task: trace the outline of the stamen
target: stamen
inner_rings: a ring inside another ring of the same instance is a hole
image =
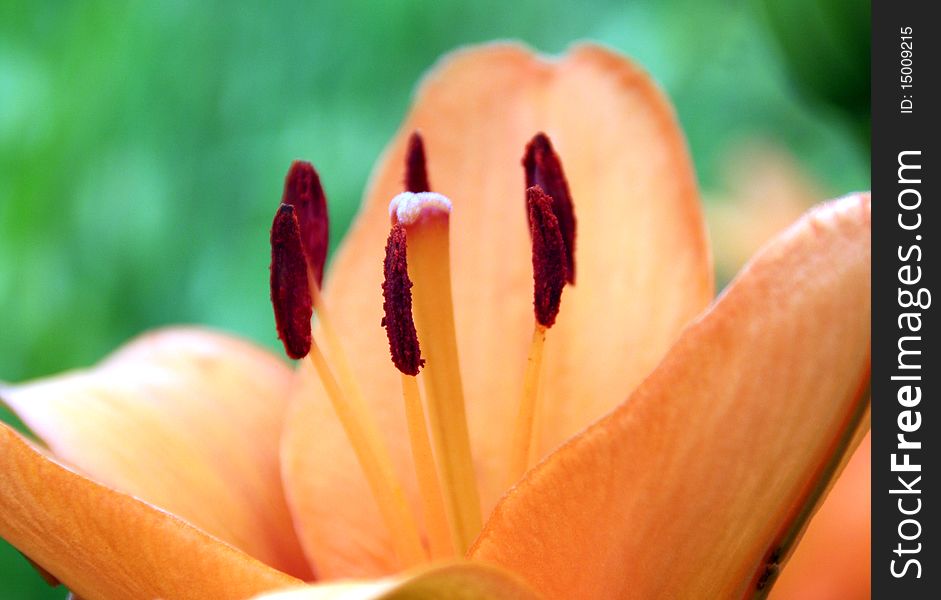
[[[417,131],[412,133],[408,143],[406,159],[405,189],[410,192],[426,192],[431,190],[428,178],[426,166],[426,159],[423,140],[420,134]]]
[[[379,510],[391,534],[397,557],[405,567],[421,564],[427,558],[420,538],[418,529],[394,470],[390,456],[381,438],[379,431],[355,385],[346,388],[346,394],[337,382],[317,344],[313,343],[311,332],[312,296],[322,309],[322,301],[309,258],[302,245],[301,228],[293,205],[282,204],[276,214],[271,233],[272,256],[271,277],[271,293],[279,334],[290,358],[309,357],[348,437],[378,504]],[[352,379],[348,365],[344,362],[348,384]],[[308,170],[292,168],[292,172],[304,174]],[[337,344],[336,352],[342,355],[342,351]]]
[[[534,305],[536,322],[547,328],[553,325],[559,310],[561,296],[566,280],[566,266],[567,258],[559,221],[553,211],[552,201],[538,185],[527,189],[527,201],[532,243],[532,258],[534,282]]]
[[[395,474],[393,465],[373,421],[357,404],[348,402],[327,364],[326,360],[318,346],[314,343],[308,356],[320,378],[329,399],[345,431],[373,494],[377,501],[381,516],[390,532],[397,557],[404,567],[411,567],[422,563],[427,559],[414,518],[407,504],[403,490]]]
[[[313,305],[324,341],[331,357],[343,390],[350,402],[358,407],[358,411],[363,414],[369,414],[365,399],[353,373],[350,363],[340,341],[340,337],[335,328],[333,319],[320,290],[311,277],[309,277],[311,294]]]
[[[305,161],[294,161],[286,175],[283,193],[283,203],[294,206],[300,233],[300,239],[307,261],[309,292],[327,345],[338,369],[343,388],[348,396],[355,399],[363,397],[357,385],[322,296],[320,292],[329,243],[329,217],[326,199],[318,174],[312,165]]]
[[[329,218],[325,194],[318,174],[310,163],[303,161],[294,161],[286,177],[282,202],[295,206],[301,242],[308,263],[308,280],[311,299],[328,348],[337,368],[343,389],[351,400],[365,408],[365,404],[336,331],[331,317],[320,291],[329,243]]]
[[[538,185],[553,201],[553,211],[559,223],[566,250],[566,278],[569,284],[575,284],[575,250],[576,222],[573,204],[567,181],[563,172],[561,162],[546,134],[540,132],[536,134],[527,146],[523,161],[526,177],[527,188]]]
[[[515,428],[508,481],[508,486],[513,484],[520,479],[532,463],[535,444],[534,424],[536,420],[537,406],[540,390],[540,380],[542,360],[547,328],[537,324],[534,328],[524,378],[523,391]]]
[[[407,232],[409,248],[408,273],[413,283],[413,304],[416,328],[427,362],[423,375],[429,404],[429,419],[453,538],[459,552],[464,553],[481,530],[480,504],[469,441],[454,321],[450,271],[449,226],[451,202],[442,195],[428,192],[415,194],[407,192],[395,197],[389,206],[393,224],[402,224]]]
[[[294,205],[300,229],[302,245],[310,265],[314,281],[318,287],[322,287],[323,274],[329,243],[329,221],[326,200],[319,176],[314,168],[309,162],[294,160],[285,179],[282,204]]]
[[[455,553],[442,492],[427,428],[425,415],[416,377],[401,373],[401,381],[410,441],[423,506],[432,559],[437,559],[453,557]]]
[[[405,227],[397,224],[391,230],[387,244],[384,264],[383,305],[385,315],[381,325],[386,328],[393,362],[401,372],[401,381],[409,434],[419,488],[422,498],[432,557],[439,558],[453,556],[454,552],[444,505],[416,377],[424,362],[420,357],[419,343],[412,316],[411,281],[408,276],[406,255],[407,245]]]
[[[312,340],[311,331],[312,304],[308,288],[308,274],[307,265],[301,245],[298,223],[293,206],[282,204],[276,213],[270,235],[272,258],[270,269],[271,300],[273,305],[278,335],[282,341],[289,358],[300,359],[307,355],[310,349]]]
[[[386,328],[393,363],[403,374],[416,376],[425,361],[421,359],[419,343],[412,316],[412,300],[411,293],[412,283],[408,276],[406,252],[406,233],[404,225],[396,224],[391,230],[387,243],[384,263],[383,304],[385,315],[382,320],[382,326]]]
[[[553,325],[559,310],[562,290],[565,284],[566,254],[559,223],[553,211],[552,201],[538,185],[527,189],[527,200],[533,251],[532,259],[534,278],[534,305],[535,323],[524,380],[523,392],[515,430],[509,477],[511,483],[519,479],[533,462],[536,444],[534,425],[538,408],[542,359],[547,329]]]

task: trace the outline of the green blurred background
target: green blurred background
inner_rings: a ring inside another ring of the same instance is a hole
[[[331,203],[333,240],[339,240],[355,211],[372,164],[402,118],[417,79],[443,53],[463,44],[502,38],[521,39],[543,52],[558,53],[579,38],[599,41],[633,56],[658,79],[675,101],[707,198],[726,199],[723,163],[745,139],[771,140],[827,195],[869,187],[869,4],[859,0],[579,2],[537,0],[453,2],[427,1],[222,2],[2,1],[0,10],[0,381],[18,381],[92,363],[138,332],[167,323],[211,324],[276,347],[267,289],[268,229],[287,164],[299,156],[313,161],[321,172]],[[59,598],[66,592],[47,587],[16,551],[0,542],[0,599]],[[0,418],[12,422],[11,415],[0,407]]]

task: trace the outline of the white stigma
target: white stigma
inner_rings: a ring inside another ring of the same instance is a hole
[[[411,225],[426,211],[438,211],[446,213],[450,213],[453,203],[444,195],[434,192],[402,192],[392,199],[389,206],[389,215],[398,223],[404,225]]]

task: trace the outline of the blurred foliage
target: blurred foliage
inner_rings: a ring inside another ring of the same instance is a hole
[[[855,114],[869,115],[860,90],[868,90],[868,42],[856,25],[869,18],[852,0],[763,2],[760,16],[747,1],[690,0],[576,3],[547,0],[452,2],[422,1],[227,2],[7,1],[0,3],[0,339],[0,380],[14,381],[90,364],[139,331],[168,323],[195,322],[222,327],[274,347],[275,336],[267,293],[267,233],[287,164],[299,156],[313,161],[321,172],[331,202],[333,240],[340,240],[354,213],[372,165],[405,112],[414,83],[443,53],[464,44],[502,38],[520,39],[545,52],[560,53],[575,40],[592,38],[633,56],[657,77],[674,99],[705,189],[715,184],[723,154],[740,139],[755,136],[773,139],[791,152],[832,194],[869,187],[868,149],[859,137]],[[0,597],[12,599],[57,597],[9,546],[0,545]]]
[[[754,0],[783,53],[786,68],[801,92],[813,101],[822,102],[842,111],[857,124],[862,143],[869,144],[870,126],[870,64],[871,4],[868,0],[830,0],[824,3],[817,0]]]

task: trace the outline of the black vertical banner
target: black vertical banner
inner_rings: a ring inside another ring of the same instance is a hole
[[[938,497],[927,490],[937,487],[940,412],[932,407],[938,400],[941,375],[936,353],[938,330],[933,302],[941,271],[936,237],[941,234],[938,208],[939,132],[934,113],[941,110],[937,79],[941,62],[941,24],[933,15],[938,9],[936,3],[877,0],[872,4],[872,59],[871,63],[873,236],[872,439],[872,573],[874,598],[941,598],[941,566],[936,563]]]

